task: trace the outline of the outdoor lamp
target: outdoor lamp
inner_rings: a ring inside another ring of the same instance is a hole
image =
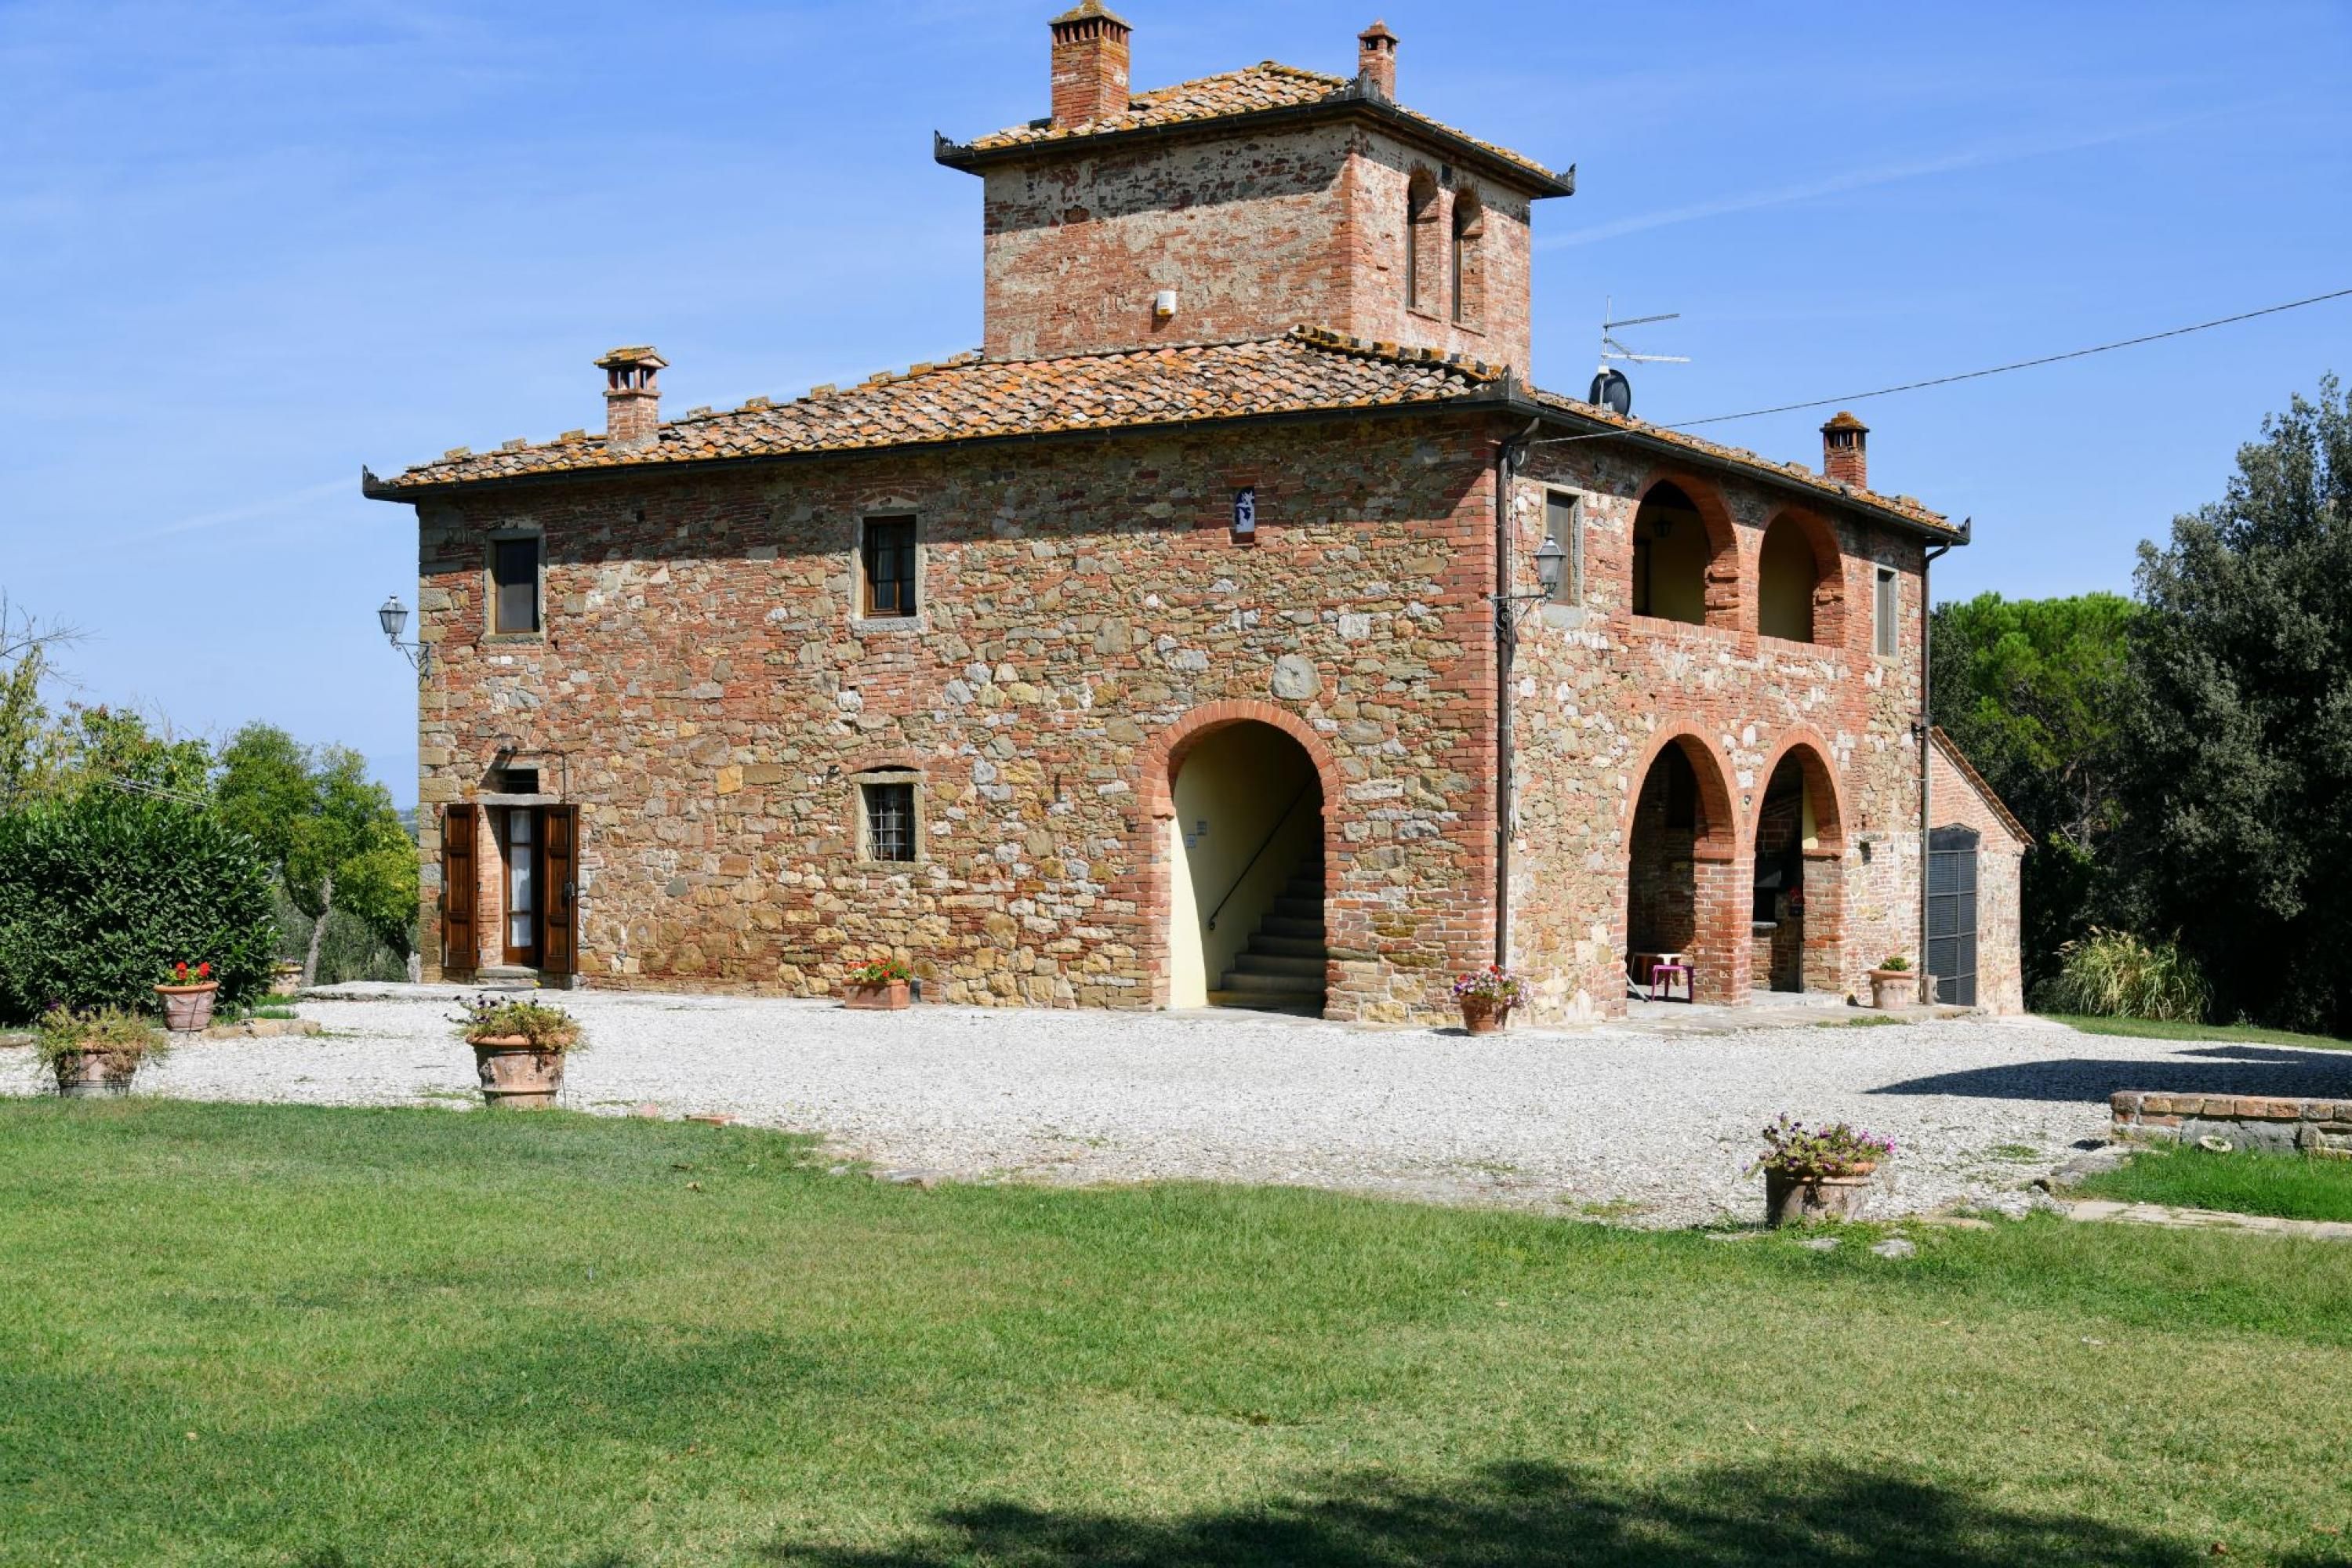
[[[1548,535],[1535,556],[1537,576],[1544,597],[1549,600],[1556,597],[1562,583],[1567,553],[1555,536]]]
[[[408,615],[408,610],[396,594],[388,598],[377,612],[381,627],[387,639],[397,646]]]

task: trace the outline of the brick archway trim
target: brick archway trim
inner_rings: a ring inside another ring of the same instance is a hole
[[[1707,833],[1694,845],[1695,859],[1735,860],[1747,836],[1739,815],[1734,807],[1731,785],[1733,772],[1722,750],[1694,718],[1677,715],[1661,719],[1637,764],[1629,773],[1630,786],[1620,809],[1620,831],[1630,848],[1633,820],[1649,773],[1667,745],[1681,744],[1698,781],[1700,802],[1707,821]]]
[[[1704,624],[1714,628],[1737,631],[1752,629],[1748,602],[1753,596],[1744,592],[1743,577],[1746,571],[1738,531],[1719,489],[1690,468],[1668,466],[1654,469],[1644,477],[1636,493],[1633,524],[1629,524],[1627,561],[1631,571],[1633,529],[1638,526],[1642,504],[1655,489],[1670,483],[1692,502],[1707,531],[1709,550],[1703,583]],[[1626,604],[1633,603],[1630,579],[1625,585]]]
[[[1758,571],[1758,616],[1760,627],[1762,590],[1761,552],[1775,529],[1785,523],[1795,528],[1809,545],[1814,563],[1815,579],[1811,594],[1813,646],[1845,647],[1848,636],[1846,561],[1834,529],[1821,514],[1802,507],[1788,506],[1774,510],[1759,539]]]
[[[1337,933],[1330,883],[1345,850],[1333,805],[1342,798],[1347,781],[1323,738],[1293,711],[1262,700],[1230,700],[1202,705],[1161,731],[1133,755],[1142,806],[1134,844],[1136,946],[1143,959],[1152,1007],[1165,1008],[1170,1003],[1173,868],[1166,855],[1165,824],[1176,816],[1172,784],[1188,752],[1206,736],[1242,723],[1260,723],[1279,731],[1302,747],[1316,773],[1320,791],[1324,837],[1324,901],[1327,930]],[[1326,994],[1333,993],[1333,965],[1327,965]]]
[[[1800,726],[1782,733],[1764,768],[1757,775],[1760,782],[1756,812],[1761,814],[1763,795],[1769,793],[1771,779],[1782,762],[1794,755],[1803,770],[1807,792],[1814,796],[1816,835],[1820,850],[1807,852],[1822,856],[1842,856],[1846,848],[1845,808],[1831,747],[1816,731]]]

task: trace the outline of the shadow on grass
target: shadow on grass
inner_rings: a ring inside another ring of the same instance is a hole
[[[1837,1464],[1716,1468],[1638,1489],[1544,1463],[1491,1466],[1454,1487],[1415,1488],[1372,1477],[1343,1480],[1315,1495],[1160,1521],[994,1504],[943,1512],[921,1537],[898,1548],[856,1550],[786,1544],[765,1549],[763,1560],[791,1568],[938,1568],[978,1562],[1016,1568],[1200,1568],[1253,1564],[1500,1568],[1504,1563],[1565,1563],[1611,1568],[1755,1568],[1769,1564],[1907,1563],[1912,1568],[2155,1568],[2204,1561],[2208,1549],[2081,1517],[2009,1511],[1920,1480]]]
[[[1932,1075],[1881,1086],[1869,1092],[1880,1095],[1944,1095],[2062,1102],[2104,1102],[2115,1092],[2127,1089],[2279,1098],[2336,1098],[2352,1088],[2352,1057],[2335,1052],[2259,1046],[2228,1046],[2186,1050],[2181,1055],[2197,1060],[2162,1061],[2081,1058],[2045,1059]]]

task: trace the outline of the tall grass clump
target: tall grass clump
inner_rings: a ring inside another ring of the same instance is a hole
[[[2173,942],[2148,942],[2130,932],[2094,928],[2089,936],[2064,943],[2060,950],[2061,972],[2042,988],[2037,998],[2041,1011],[2101,1016],[2119,1016],[2167,1021],[2201,1022],[2211,1005],[2212,990],[2194,962]]]

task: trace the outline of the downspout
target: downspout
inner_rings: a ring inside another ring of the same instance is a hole
[[[1509,886],[1514,791],[1513,686],[1517,623],[1512,596],[1510,489],[1513,475],[1530,438],[1543,425],[1541,417],[1534,418],[1520,434],[1497,445],[1495,465],[1494,535],[1496,580],[1492,598],[1497,663],[1496,834],[1494,859],[1495,891],[1494,963],[1507,967],[1509,960]],[[1507,373],[1506,396],[1511,392]]]
[[[1955,546],[1941,542],[1925,550],[1922,565],[1920,709],[1916,725],[1919,742],[1920,778],[1919,783],[1920,869],[1917,956],[1921,1005],[1933,1005],[1936,1001],[1936,980],[1929,969],[1927,952],[1929,921],[1929,850],[1932,829],[1932,673],[1931,652],[1932,601],[1929,591],[1930,569],[1934,562]],[[1965,531],[1960,542],[1967,542]]]

